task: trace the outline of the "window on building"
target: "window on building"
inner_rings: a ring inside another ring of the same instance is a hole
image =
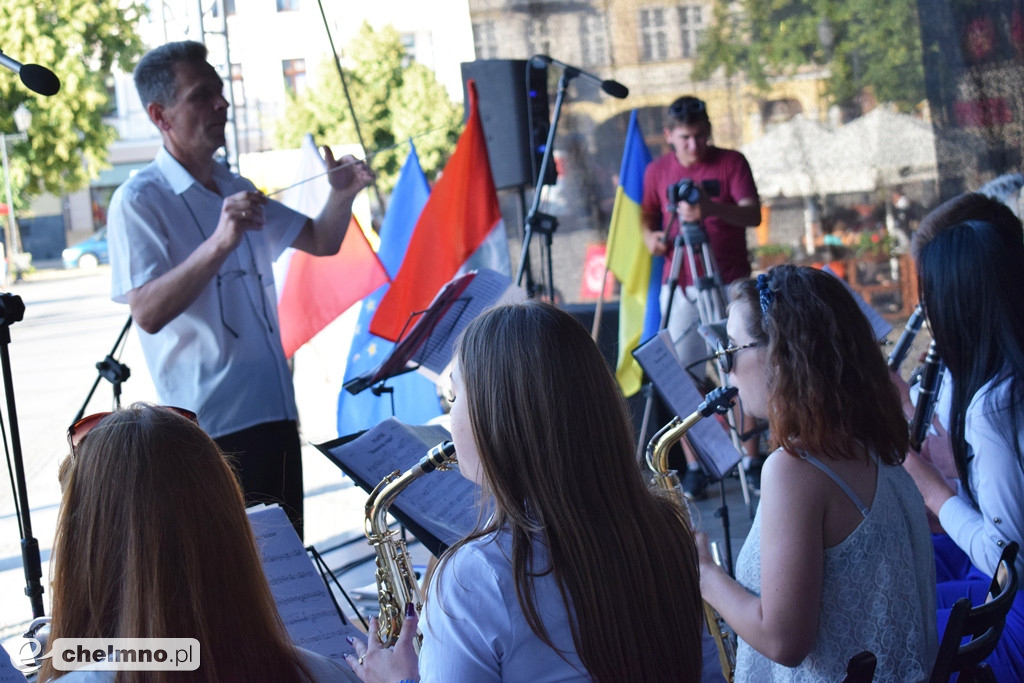
[[[108,74],[104,80],[104,88],[108,97],[107,109],[105,113],[106,116],[118,116],[118,105],[116,81],[113,76]]]
[[[245,91],[243,79],[242,66],[240,63],[232,63],[230,70],[231,89],[234,106],[238,108],[245,106]]]
[[[678,12],[681,35],[682,58],[696,58],[698,46],[705,28],[703,7],[699,5],[683,5],[678,8]]]
[[[665,8],[659,7],[655,8],[640,9],[641,61],[661,61],[666,59],[668,55],[668,40],[665,13]]]
[[[475,55],[477,59],[492,59],[497,57],[497,44],[495,24],[491,21],[474,23],[472,27],[473,31]]]
[[[580,19],[581,54],[583,64],[587,66],[603,66],[610,63],[606,20],[603,14],[583,14]]]
[[[400,35],[400,40],[404,51],[403,62],[403,66],[407,67],[416,59],[416,36],[412,33],[404,33]]]
[[[299,94],[304,90],[306,78],[305,59],[290,59],[282,61],[282,71],[287,92],[294,94]]]
[[[551,43],[548,22],[546,17],[531,18],[529,32],[529,41],[530,49],[533,54],[550,54],[551,50],[550,47]]]
[[[294,11],[298,11],[300,8],[300,0],[277,0],[277,12]]]

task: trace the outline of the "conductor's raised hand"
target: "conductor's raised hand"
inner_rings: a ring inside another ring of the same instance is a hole
[[[243,191],[229,196],[224,199],[215,235],[223,239],[229,249],[236,248],[246,231],[262,229],[265,221],[264,208],[268,200],[262,192],[256,191]]]
[[[324,146],[323,150],[325,162],[329,173],[328,178],[333,189],[346,195],[353,196],[372,183],[375,178],[375,174],[365,161],[357,159],[351,155],[346,155],[336,160],[329,146]]]

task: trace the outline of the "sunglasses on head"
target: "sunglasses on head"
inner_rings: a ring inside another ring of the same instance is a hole
[[[89,432],[105,418],[113,413],[108,411],[87,415],[73,423],[67,430],[68,441],[72,458],[76,458],[76,449],[86,437]],[[160,406],[164,409],[177,414],[197,424],[198,420],[195,413],[187,409],[170,406]]]
[[[741,350],[760,346],[760,342],[755,342],[724,348],[719,348],[714,354],[718,361],[723,373],[728,374],[733,370],[734,364],[734,354]]]
[[[705,102],[697,98],[684,98],[673,103],[669,109],[670,114],[674,116],[681,117],[690,114],[699,114],[706,111],[706,107]]]

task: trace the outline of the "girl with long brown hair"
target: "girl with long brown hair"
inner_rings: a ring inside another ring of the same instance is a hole
[[[61,467],[63,494],[53,555],[53,614],[50,643],[59,638],[196,638],[200,645],[200,667],[194,671],[118,671],[77,670],[69,673],[56,670],[47,658],[39,680],[132,682],[137,681],[350,681],[351,673],[338,664],[293,645],[281,621],[265,577],[235,475],[218,448],[187,411],[136,403],[129,408],[82,419],[68,431],[71,453]]]
[[[385,650],[372,634],[364,657],[349,660],[362,680],[392,683],[402,678],[429,681],[698,681],[701,674],[701,611],[694,540],[676,505],[649,492],[635,461],[631,421],[610,369],[586,331],[572,316],[550,305],[533,301],[494,308],[469,324],[458,347],[453,373],[452,435],[463,476],[480,483],[489,515],[477,530],[445,551],[428,592],[422,628],[423,642],[418,662],[411,643],[417,626],[414,612],[407,618],[395,650]]]

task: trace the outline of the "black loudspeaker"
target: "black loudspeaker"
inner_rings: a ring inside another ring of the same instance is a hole
[[[550,125],[546,65],[538,68],[525,60],[479,60],[461,64],[465,103],[469,104],[466,83],[470,79],[475,81],[478,98],[478,107],[484,130],[492,174],[497,189],[514,187],[533,186],[539,170]],[[552,157],[545,175],[544,184],[554,184],[557,174]],[[465,115],[468,120],[468,108]]]

